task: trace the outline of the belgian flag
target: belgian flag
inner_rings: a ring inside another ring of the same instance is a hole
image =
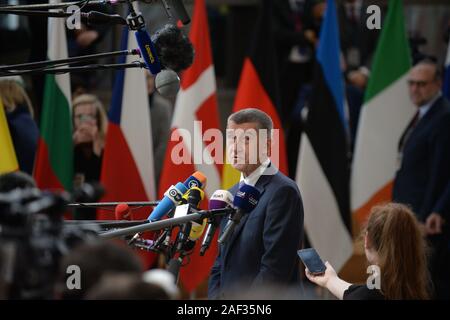
[[[286,151],[284,134],[280,118],[277,110],[280,106],[278,74],[276,63],[276,53],[271,13],[273,6],[271,0],[263,0],[259,10],[258,18],[253,32],[253,36],[248,53],[244,60],[243,66],[235,100],[232,111],[233,113],[246,108],[256,108],[268,114],[272,119],[274,125],[275,133],[273,143],[275,143],[272,149],[276,151],[271,157],[272,163],[282,172],[287,175],[288,171]],[[239,181],[239,173],[228,163],[224,165],[223,174],[223,188],[229,188]]]

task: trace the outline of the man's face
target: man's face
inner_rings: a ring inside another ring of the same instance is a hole
[[[419,64],[411,69],[408,79],[409,91],[410,97],[412,101],[416,106],[420,106],[425,104],[431,100],[439,91],[441,87],[440,81],[436,79],[436,72],[435,67],[431,65]]]
[[[229,161],[235,169],[247,175],[251,173],[268,157],[270,148],[270,133],[265,134],[261,134],[257,123],[253,122],[238,124],[232,121],[229,121],[227,127],[227,148]]]

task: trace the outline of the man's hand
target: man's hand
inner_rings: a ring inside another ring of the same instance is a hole
[[[441,234],[442,232],[442,227],[445,222],[445,221],[439,213],[431,213],[426,220],[425,225],[426,231],[428,235],[432,235]]]
[[[366,87],[368,79],[367,75],[357,70],[352,70],[354,71],[349,72],[347,76],[348,81],[355,86],[361,89],[363,89]]]

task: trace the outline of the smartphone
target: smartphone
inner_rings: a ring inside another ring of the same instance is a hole
[[[298,254],[303,263],[307,268],[311,274],[316,275],[320,275],[324,273],[326,269],[325,265],[318,254],[314,248],[310,248],[306,249],[298,250]]]

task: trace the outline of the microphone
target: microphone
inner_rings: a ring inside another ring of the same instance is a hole
[[[222,209],[227,207],[231,207],[233,203],[233,196],[229,191],[225,190],[216,190],[211,197],[209,203],[209,210]],[[219,217],[212,217],[209,222],[205,237],[203,239],[201,246],[200,252],[200,256],[203,256],[207,250],[208,250],[213,239],[217,228],[219,225],[221,218]]]
[[[184,224],[179,233],[175,242],[176,251],[182,251],[180,250],[189,251],[195,246],[195,241],[202,235],[205,225],[202,221],[201,223],[193,221],[188,223]],[[198,187],[192,187],[183,197],[188,205],[196,209],[198,208],[199,204],[204,198],[204,191]]]
[[[82,21],[86,23],[87,25],[104,24],[111,24],[126,25],[127,21],[118,14],[106,14],[101,12],[95,11],[92,11],[88,12],[80,12],[81,20]]]
[[[182,201],[183,195],[190,189],[196,187],[203,188],[206,184],[206,177],[199,171],[197,171],[189,177],[188,177],[184,183],[178,182],[174,187],[173,185],[165,192],[164,197],[158,205],[154,209],[148,218],[149,221],[155,221],[159,220],[163,217]]]
[[[192,65],[195,53],[194,48],[189,38],[176,26],[172,24],[166,24],[154,33],[151,38],[154,44],[158,58],[160,59],[161,64],[164,69],[170,69],[178,73],[186,69]]]
[[[156,75],[155,80],[155,87],[158,92],[164,97],[168,98],[172,98],[176,96],[180,88],[180,79],[178,75],[175,71],[169,69],[165,69]]]
[[[161,70],[161,66],[153,43],[148,33],[145,28],[145,22],[143,17],[141,13],[136,13],[130,2],[129,5],[130,13],[127,18],[127,23],[130,29],[135,31],[135,36],[138,46],[140,50],[141,56],[150,72],[154,75],[158,74]]]
[[[155,48],[147,31],[143,28],[135,31],[135,35],[138,46],[140,50],[141,56],[150,72],[154,75],[158,74],[161,70],[161,66],[158,57],[157,57]]]
[[[130,214],[130,209],[127,203],[119,203],[115,208],[115,219],[118,220],[124,220],[128,218]]]
[[[202,234],[206,224],[205,222],[199,223],[194,221],[184,224],[181,228],[181,230],[178,234],[172,247],[176,249],[170,254],[175,255],[177,251],[181,254],[177,257],[172,257],[169,261],[167,269],[169,272],[173,274],[178,282],[178,274],[184,258],[188,254],[186,253],[194,248],[196,241]],[[201,200],[204,198],[204,191],[197,186],[193,186],[183,196],[184,201],[191,207],[197,209]],[[187,212],[189,215],[189,210]]]
[[[196,187],[203,189],[205,188],[207,179],[205,175],[201,172],[200,171],[196,171],[189,177],[185,180],[183,184],[189,189]]]
[[[244,184],[238,191],[235,196],[233,201],[233,205],[236,209],[236,212],[230,218],[223,232],[218,240],[219,244],[223,245],[233,233],[236,226],[244,215],[250,213],[257,205],[260,197],[260,193],[256,188],[246,184]]]
[[[163,198],[160,202],[154,209],[150,215],[149,214],[148,220],[152,222],[159,220],[165,216],[169,211],[179,204],[182,199],[183,194],[188,190],[184,184],[180,182],[175,185],[170,186],[164,194]]]

